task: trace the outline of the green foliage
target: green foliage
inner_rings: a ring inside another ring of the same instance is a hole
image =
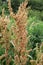
[[[18,0],[11,0],[11,4],[14,12],[18,12],[17,11],[20,4],[20,1]]]
[[[30,42],[33,43],[31,45],[33,49],[36,45],[36,43],[40,43],[43,42],[43,22],[36,22],[38,23],[34,22],[29,26],[31,27],[28,27],[29,34],[30,38]]]
[[[32,9],[36,9],[41,11],[42,9],[43,11],[43,0],[30,0],[29,5],[31,5]]]
[[[41,11],[35,10],[30,10],[29,15],[30,16],[33,18],[33,17],[37,19],[35,20],[43,20],[43,11],[39,12]]]
[[[3,53],[4,55],[5,49],[6,48],[2,48],[2,45],[0,44],[0,57]]]
[[[5,8],[5,14],[10,13],[8,11],[8,7],[7,2],[2,2],[4,1],[0,0],[0,14],[2,14],[2,9]]]

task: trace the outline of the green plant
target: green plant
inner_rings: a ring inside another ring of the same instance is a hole
[[[31,64],[32,65],[43,65],[43,54],[42,49],[43,51],[42,46],[43,48],[43,41],[40,46],[39,48],[38,43],[36,44],[36,48],[32,49],[35,50],[36,50],[36,60],[30,60]]]
[[[28,29],[30,36],[30,41],[32,44],[31,45],[33,49],[36,45],[36,43],[40,43],[43,42],[43,22],[38,22],[40,23],[36,22],[38,23],[34,22],[33,22]],[[34,46],[34,44],[35,44],[35,45]]]

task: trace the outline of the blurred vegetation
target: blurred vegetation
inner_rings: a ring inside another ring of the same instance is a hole
[[[29,5],[31,5],[32,9],[40,10],[41,12],[43,9],[43,0],[30,0]]]
[[[40,47],[40,46],[43,41],[43,0],[30,0],[27,6],[29,7],[30,5],[31,9],[29,10],[28,17],[27,21],[28,21],[27,29],[29,37],[28,48],[28,50],[30,45],[30,48],[34,49],[36,46],[38,42],[38,46]],[[6,0],[0,0],[0,15],[2,13],[2,9],[5,8],[5,14],[9,14],[8,7],[7,3],[9,2]],[[19,6],[22,1],[25,1],[23,0],[11,0],[11,4],[14,12],[17,12]],[[35,60],[36,58],[36,54],[35,56],[36,52],[37,51],[33,51],[29,54],[32,55]],[[11,17],[11,21],[9,25],[8,24],[8,29],[10,29],[10,28],[13,23],[14,22],[12,18]],[[5,50],[1,47],[1,44],[0,47],[0,55],[2,55],[3,54]],[[13,56],[12,50],[8,53],[11,54]],[[12,65],[13,61],[9,64]],[[3,62],[1,61],[0,61],[1,63]],[[27,65],[29,65],[28,62]],[[12,46],[11,45],[11,47],[12,47]],[[4,65],[5,65],[5,64],[4,63]]]

